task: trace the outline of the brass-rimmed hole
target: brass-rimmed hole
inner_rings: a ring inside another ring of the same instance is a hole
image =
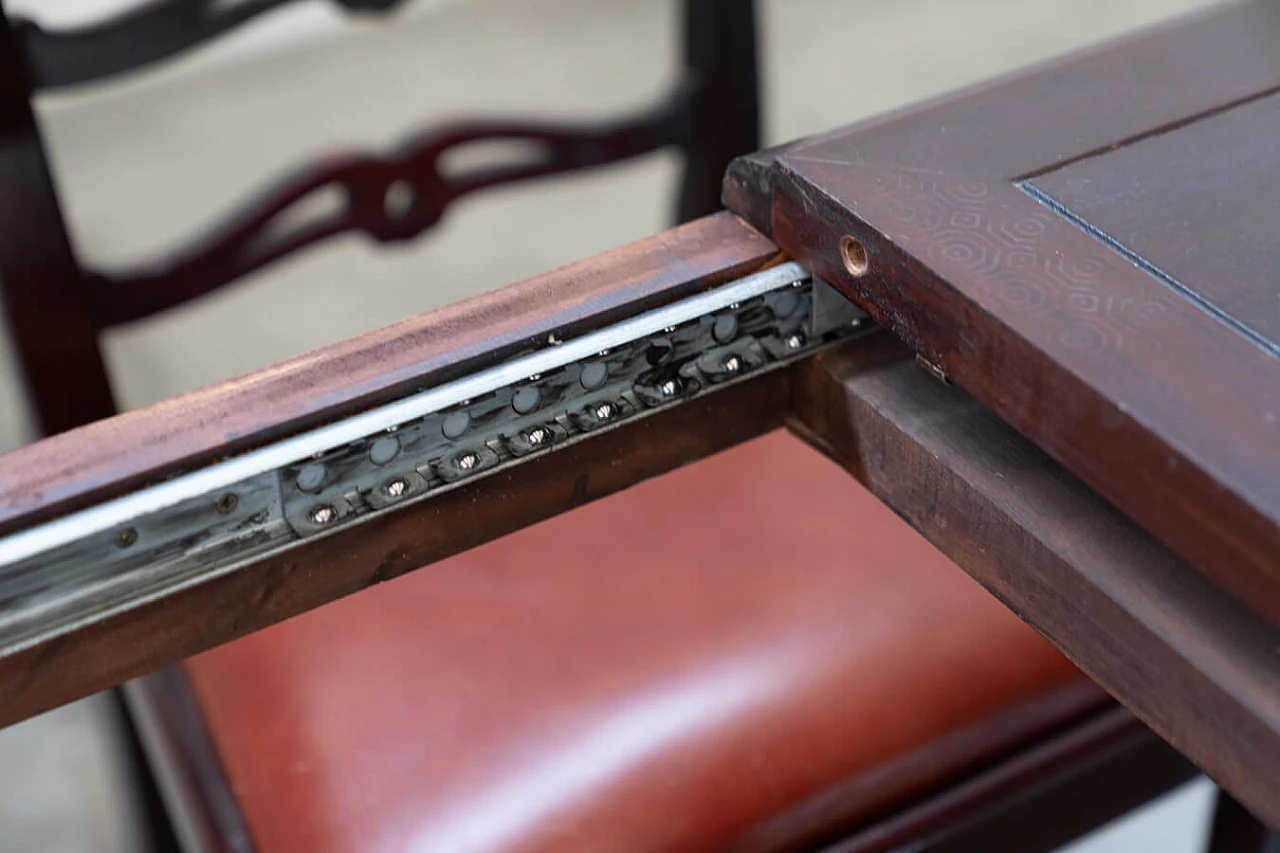
[[[856,237],[846,235],[841,238],[840,245],[840,253],[845,268],[849,274],[855,277],[861,277],[868,271],[869,261],[865,246]]]

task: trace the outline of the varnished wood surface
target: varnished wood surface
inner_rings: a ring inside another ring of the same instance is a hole
[[[1205,147],[1199,163],[1179,159],[1238,109],[1261,108],[1280,84],[1280,8],[1271,2],[1237,4],[950,98],[737,162],[726,183],[726,199],[796,258],[827,278],[919,353],[1255,611],[1280,624],[1280,362],[1274,349],[1224,319],[1193,292],[1249,317],[1266,336],[1270,325],[1255,303],[1272,300],[1280,256],[1264,250],[1280,219],[1272,194],[1246,190],[1251,162],[1262,185],[1272,181],[1274,134],[1233,135],[1234,150]],[[1083,216],[1059,210],[1044,201],[1036,183],[1096,170],[1102,180],[1077,188],[1089,203]],[[1197,178],[1197,192],[1165,196],[1124,194],[1124,179],[1167,170]],[[1153,224],[1127,251],[1101,233],[1114,217]],[[1225,222],[1251,220],[1247,234],[1225,227],[1195,231],[1193,252],[1180,243],[1191,223],[1212,219],[1215,205],[1227,210]],[[846,234],[862,242],[869,266],[860,276],[846,270],[839,248]],[[1234,281],[1213,256],[1256,269]]]
[[[1222,320],[1280,355],[1280,289],[1276,285],[1280,254],[1280,168],[1280,94],[1269,94],[1207,116],[1190,123],[1032,178],[1027,184],[1085,228],[1090,229],[1170,284],[1218,315]]]
[[[932,542],[1059,647],[1109,692],[1263,819],[1280,824],[1280,632],[1250,612],[964,392],[939,382],[915,363],[907,347],[885,337],[816,357],[798,367],[793,383],[794,429],[833,457]]]
[[[249,375],[92,424],[0,456],[0,533],[27,525],[179,470],[185,470],[459,376],[483,361],[512,356],[544,346],[549,334],[566,338],[690,295],[768,265],[778,254],[773,244],[731,214],[721,213],[474,299],[339,343]]]

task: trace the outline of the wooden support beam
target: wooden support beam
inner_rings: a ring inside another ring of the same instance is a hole
[[[831,456],[952,559],[1071,657],[1081,668],[1263,820],[1280,826],[1280,642],[1280,634],[1149,535],[968,395],[926,374],[903,345],[886,337],[823,354],[800,365],[793,381],[793,429]]]

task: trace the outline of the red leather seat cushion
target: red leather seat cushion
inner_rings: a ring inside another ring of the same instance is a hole
[[[777,433],[195,658],[187,664],[219,750],[262,851],[660,851],[768,848],[868,815],[1099,702],[1100,694],[1066,660],[825,458],[785,433]]]

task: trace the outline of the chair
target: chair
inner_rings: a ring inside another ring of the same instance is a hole
[[[992,833],[1016,833],[1024,849],[1047,849],[1188,778],[1195,771],[826,460],[779,433],[150,676],[130,688],[183,841],[230,850],[619,850],[970,849]],[[685,4],[686,80],[666,103],[641,118],[588,129],[496,123],[425,133],[398,156],[360,158],[313,169],[285,181],[201,243],[146,271],[96,273],[81,269],[70,248],[29,104],[35,87],[74,84],[162,58],[240,23],[271,0],[214,18],[201,0],[167,0],[80,33],[51,34],[21,23],[3,28],[0,119],[3,129],[0,279],[31,394],[46,433],[109,415],[114,409],[98,343],[100,331],[197,297],[332,234],[358,229],[383,242],[413,238],[436,222],[455,197],[499,183],[588,167],[674,143],[688,154],[679,209],[685,219],[718,208],[720,174],[731,157],[757,147],[754,21],[750,2],[691,0]],[[447,177],[435,166],[440,153],[454,145],[494,137],[533,140],[543,153],[533,163]],[[336,185],[348,201],[338,216],[262,238],[297,201]],[[1044,809],[1071,810],[1046,823]]]
[[[961,817],[995,807],[986,829],[1027,835],[1019,850],[1047,849],[1194,774],[1190,765],[1156,742],[1056,651],[829,461],[787,433],[773,434],[196,657],[177,670],[143,679],[131,688],[154,754],[167,769],[168,792],[191,849],[242,851],[696,851],[885,850],[960,830],[957,814],[938,814],[939,800],[971,787]],[[1044,786],[1053,808],[1071,810],[1038,827],[1009,801],[1032,784]],[[1093,797],[1064,782],[1044,752],[1060,753],[1068,740],[1067,779],[1094,765],[1112,777]],[[1010,792],[996,782],[1020,761],[1026,765]]]

